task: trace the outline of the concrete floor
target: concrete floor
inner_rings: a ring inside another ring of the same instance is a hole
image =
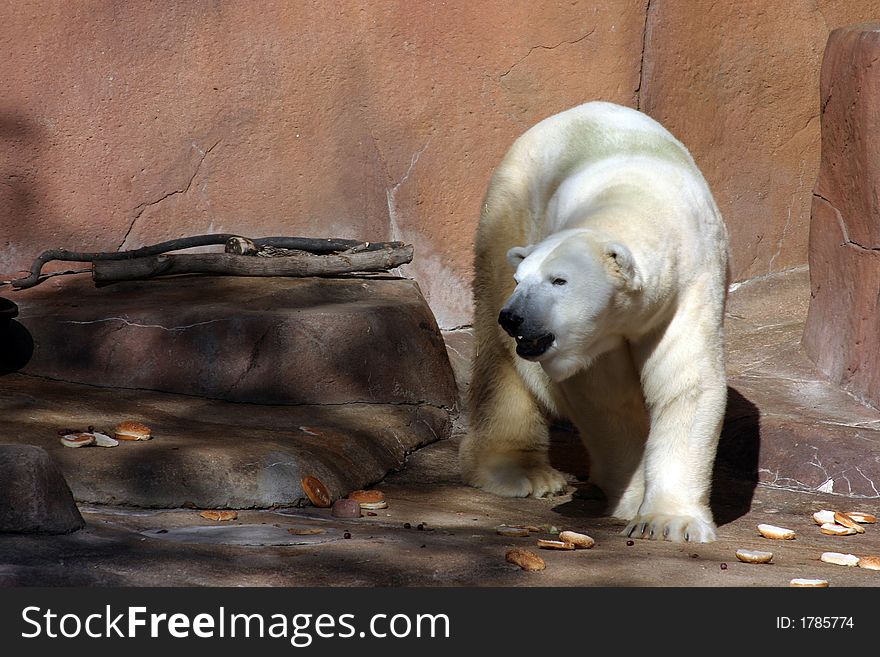
[[[732,293],[728,309],[731,402],[717,465],[713,505],[720,526],[718,541],[707,546],[635,540],[631,546],[619,534],[624,522],[593,516],[592,504],[576,495],[586,465],[577,438],[563,430],[554,432],[553,462],[573,475],[569,492],[551,499],[503,499],[460,484],[455,456],[463,422],[451,439],[435,442],[409,455],[404,468],[375,486],[385,492],[390,506],[373,517],[345,521],[331,518],[328,510],[310,507],[269,510],[241,510],[236,521],[221,524],[200,518],[196,509],[143,510],[108,506],[80,506],[88,526],[70,536],[0,536],[0,585],[17,585],[432,586],[786,586],[793,577],[826,578],[832,586],[879,586],[880,572],[825,564],[817,560],[824,551],[880,556],[880,525],[868,525],[865,535],[834,537],[821,534],[810,515],[820,509],[880,511],[880,497],[874,484],[880,476],[880,415],[820,379],[798,346],[809,293],[806,271],[798,271],[742,285]],[[572,552],[539,551],[547,566],[543,572],[525,572],[505,562],[504,553],[512,546],[534,549],[535,537],[503,538],[494,532],[500,524],[527,524],[586,532],[597,541],[594,549]],[[463,378],[471,342],[467,331],[446,335],[454,367]],[[741,547],[773,551],[771,565],[738,563],[733,552]],[[757,535],[758,523],[780,525],[798,532],[794,541],[771,541]],[[292,534],[288,529],[323,529],[312,535]]]

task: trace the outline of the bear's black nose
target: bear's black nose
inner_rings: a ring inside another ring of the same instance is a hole
[[[525,319],[514,312],[504,308],[500,313],[498,320],[498,322],[507,333],[513,337],[517,337],[517,332]]]

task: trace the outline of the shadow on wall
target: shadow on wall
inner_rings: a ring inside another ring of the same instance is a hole
[[[753,403],[733,388],[728,387],[727,407],[713,472],[710,504],[716,524],[720,526],[731,522],[749,512],[758,479],[758,461],[760,450],[760,411]],[[554,507],[554,511],[566,517],[595,517],[604,515],[605,509],[601,494],[595,486],[586,483],[590,460],[572,428],[556,427],[551,435],[551,462],[554,467],[575,475],[579,481],[572,500]]]
[[[33,189],[33,179],[38,174],[37,167],[26,161],[0,168],[0,231],[2,238],[0,257],[0,272],[9,273],[16,244],[28,242],[27,238],[32,234],[33,226],[29,225],[29,220],[34,214],[37,203]],[[21,152],[15,145],[20,144],[34,146],[38,138],[38,130],[33,124],[16,115],[0,112],[0,142],[6,154]],[[5,161],[0,158],[0,165]]]

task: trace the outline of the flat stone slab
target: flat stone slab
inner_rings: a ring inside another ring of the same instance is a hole
[[[307,474],[321,479],[334,499],[380,480],[390,471],[402,468],[410,451],[451,434],[452,420],[447,409],[425,404],[347,404],[276,406],[233,403],[151,391],[119,390],[42,379],[22,374],[9,374],[0,379],[0,409],[7,441],[43,447],[59,465],[77,502],[163,508],[261,508],[309,504],[299,481]],[[152,441],[122,442],[114,448],[86,447],[72,449],[60,445],[58,429],[93,427],[107,431],[126,418],[145,423],[152,429]]]
[[[23,371],[33,375],[103,387],[155,390],[231,401],[264,404],[424,403],[452,409],[456,403],[455,381],[435,319],[414,281],[392,277],[356,278],[268,278],[188,276],[94,287],[89,279],[81,278],[56,285],[49,282],[14,297],[20,308],[19,322],[31,333],[34,345],[33,356]]]
[[[58,467],[46,451],[37,446],[13,444],[0,444],[0,533],[25,533],[66,534],[79,530],[85,525],[68,486]]]
[[[285,528],[262,524],[241,524],[225,526],[194,526],[165,529],[152,529],[143,531],[142,535],[152,539],[190,544],[250,546],[254,547],[271,546],[316,545],[345,539],[338,536],[325,533],[309,535],[295,535]]]
[[[827,381],[808,357],[801,343],[810,295],[809,272],[802,270],[738,286],[728,299],[726,324],[728,359],[728,384],[736,393],[740,412],[726,424],[718,456],[726,455],[757,481],[776,488],[815,493],[825,493],[865,500],[876,506],[880,497],[880,411],[859,402],[833,382]]]

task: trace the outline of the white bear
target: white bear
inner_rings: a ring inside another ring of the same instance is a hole
[[[567,418],[576,425],[590,454],[590,480],[605,492],[610,515],[628,520],[625,536],[699,542],[714,541],[716,530],[708,503],[713,465],[726,403],[726,386],[722,321],[727,289],[728,238],[726,228],[708,186],[686,148],[656,121],[635,110],[605,102],[590,102],[541,121],[516,140],[494,173],[484,201],[476,241],[474,297],[476,349],[470,393],[471,428],[459,451],[464,481],[504,496],[541,496],[563,490],[566,479],[549,464],[547,414]]]

